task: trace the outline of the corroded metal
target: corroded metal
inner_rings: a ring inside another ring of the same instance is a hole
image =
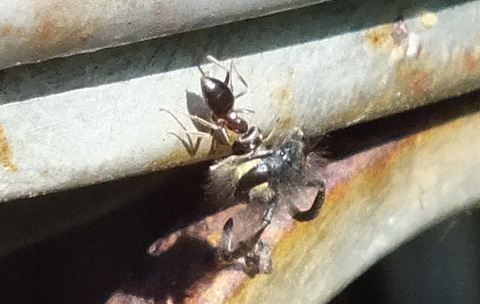
[[[368,3],[361,4],[328,2],[320,5],[215,28],[111,50],[2,71],[0,98],[5,104],[0,107],[0,125],[2,129],[2,164],[5,169],[0,172],[0,197],[2,201],[101,182],[213,157],[208,154],[209,140],[205,137],[198,152],[193,159],[170,132],[185,135],[178,123],[158,108],[166,108],[190,114],[192,104],[201,103],[198,65],[208,52],[222,59],[235,58],[237,67],[249,84],[249,93],[236,102],[237,107],[254,110],[246,119],[266,132],[283,132],[293,127],[300,127],[309,135],[317,135],[328,131],[421,106],[480,87],[480,47],[475,33],[480,32],[479,1],[467,2],[448,7],[441,3],[431,12],[406,10],[404,0],[388,4]],[[202,66],[214,76],[223,72],[212,66]],[[197,131],[187,118],[180,117],[190,130]],[[406,12],[402,21],[397,19],[402,9]]]
[[[287,1],[283,0],[253,1],[186,1],[80,1],[76,0],[60,1],[33,0],[28,2],[20,1],[9,1],[2,4],[0,12],[0,69],[20,64],[37,62],[56,57],[62,57],[84,52],[91,52],[99,49],[106,48],[200,28],[209,27],[224,23],[251,18],[321,2],[320,0]]]
[[[211,251],[204,251],[209,258],[203,258],[194,250],[190,252],[198,279],[186,282],[177,280],[174,284],[168,284],[173,277],[162,272],[184,273],[189,271],[188,263],[179,264],[179,269],[154,270],[148,275],[159,279],[142,288],[147,289],[158,287],[157,292],[164,297],[150,297],[140,292],[129,294],[126,287],[113,294],[108,303],[201,303],[325,303],[368,267],[407,240],[451,214],[475,206],[480,199],[480,178],[477,173],[480,168],[480,142],[477,138],[480,121],[478,94],[466,103],[458,99],[451,100],[442,107],[432,108],[434,114],[422,121],[426,111],[419,111],[377,123],[378,128],[388,124],[403,129],[399,132],[386,132],[391,135],[384,138],[378,131],[370,130],[378,136],[383,144],[371,142],[363,146],[365,150],[330,164],[323,173],[327,178],[327,199],[319,217],[311,222],[297,223],[279,213],[265,233],[265,240],[273,246],[274,272],[270,275],[259,275],[252,279],[235,267],[219,270],[213,266]],[[243,208],[237,205],[237,210],[224,211],[186,228],[191,239],[198,239],[212,246],[226,218]],[[300,201],[310,201],[313,193],[303,190],[296,198]],[[165,255],[163,261],[167,265],[177,265],[174,255]],[[464,108],[455,110],[455,103]],[[251,222],[252,217],[243,219],[247,223]],[[177,286],[186,287],[180,293]],[[133,282],[141,286],[144,281]]]

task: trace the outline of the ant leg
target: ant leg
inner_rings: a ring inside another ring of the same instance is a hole
[[[228,69],[223,65],[214,57],[211,55],[207,55],[206,57],[207,61],[208,61],[215,64],[216,65],[224,70],[228,73],[230,73],[230,70]]]
[[[231,77],[230,77],[232,69],[232,63],[231,61],[230,69],[228,69],[223,65],[214,57],[211,55],[207,55],[206,58],[206,60],[216,65],[222,69],[226,71],[226,76],[224,82],[225,86],[226,84],[230,90],[232,90]],[[202,75],[205,75],[205,72],[204,74],[202,69]]]
[[[241,75],[238,71],[236,67],[234,65],[233,68],[234,69],[236,74],[241,82],[245,87],[242,91],[234,96],[235,100],[236,99],[244,95],[248,92],[248,85],[246,81]]]
[[[182,144],[187,151],[190,157],[194,157],[196,154],[200,146],[202,138],[197,136],[196,141],[194,145],[193,142],[188,131],[186,134],[188,141],[188,142],[182,138],[177,134],[173,132],[169,132],[166,134],[175,136]]]
[[[177,113],[180,115],[187,116],[192,120],[199,123],[204,126],[210,129],[212,133],[200,132],[196,132],[188,131],[184,124],[179,120],[176,114],[172,111],[168,109],[164,108],[160,108],[160,111],[166,112],[172,116],[182,128],[187,137],[187,141],[183,139],[177,134],[173,132],[168,132],[169,135],[173,135],[180,141],[181,141],[190,156],[194,157],[198,150],[201,142],[201,138],[197,138],[195,145],[190,135],[195,135],[204,137],[207,136],[213,136],[212,144],[210,151],[214,151],[213,148],[213,141],[216,141],[224,145],[231,145],[229,136],[225,125],[221,124],[220,125],[209,122],[197,116],[183,113]]]
[[[235,99],[240,97],[246,94],[248,90],[248,85],[246,81],[238,71],[235,65],[233,60],[231,60],[230,65],[230,69],[228,69],[224,66],[214,57],[210,55],[207,55],[206,58],[209,62],[213,63],[219,67],[226,71],[227,74],[224,83],[233,91],[231,79],[231,75],[233,71],[234,70],[237,76],[241,82],[245,87],[243,91],[239,93],[234,96]],[[202,75],[206,75],[205,74],[201,68],[200,68]]]
[[[177,113],[178,115],[182,115],[188,117],[194,121],[199,123],[208,128],[214,131],[218,131],[220,128],[219,126],[204,119],[195,115],[188,114],[182,113]],[[168,113],[181,125],[183,129],[187,132],[186,127],[180,122],[175,113],[171,110],[164,108],[160,108],[160,111],[163,111]]]
[[[325,181],[322,179],[320,179],[315,182],[308,183],[307,186],[315,186],[319,187],[319,189],[312,205],[308,210],[304,211],[300,211],[297,207],[292,204],[290,211],[294,219],[301,222],[309,221],[317,217],[320,211],[325,199]]]
[[[232,58],[230,62],[229,72],[227,74],[225,81],[224,81],[228,86],[231,92],[233,92],[232,76],[231,78],[230,76],[232,75],[232,71],[234,67],[234,61]]]
[[[250,109],[247,109],[241,108],[239,109],[235,109],[236,114],[237,113],[244,114],[251,114],[255,113],[255,111]]]
[[[187,141],[182,138],[177,134],[173,132],[169,132],[166,134],[173,135],[182,143],[182,144],[187,151],[187,152],[192,158],[196,154],[200,146],[201,142],[201,137],[197,137],[195,144],[194,144],[192,139],[190,135],[193,133],[189,132],[185,126],[172,111],[169,110],[161,107],[160,111],[162,111],[166,112],[172,116],[181,127],[185,134],[186,134],[187,140]]]

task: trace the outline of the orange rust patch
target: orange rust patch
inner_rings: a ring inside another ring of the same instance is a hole
[[[477,71],[479,66],[480,60],[480,53],[478,52],[470,51],[466,51],[463,57],[463,64],[467,72],[471,74],[475,74]]]
[[[58,23],[58,21],[54,19],[49,16],[44,16],[42,19],[40,24],[37,30],[38,36],[41,39],[56,39],[59,34],[59,30],[60,30]]]
[[[314,243],[329,241],[324,238],[331,239],[335,236],[339,222],[347,209],[355,208],[350,205],[358,205],[359,201],[351,197],[365,197],[365,194],[358,193],[358,189],[370,195],[369,190],[373,193],[381,193],[388,185],[385,176],[394,172],[393,167],[397,158],[408,144],[402,141],[385,145],[357,155],[336,164],[332,171],[337,172],[336,168],[347,168],[347,170],[339,170],[339,176],[334,177],[336,184],[328,186],[325,202],[318,217],[310,222],[300,223],[295,223],[293,228],[284,230],[277,243],[273,246],[272,257],[274,264],[274,273],[259,280],[247,280],[229,295],[227,295],[227,300],[221,303],[244,303],[252,299],[248,293],[252,290],[257,290],[267,286],[289,271],[296,275],[303,271],[297,260],[302,259],[311,260],[308,248],[315,247]],[[319,257],[329,260],[336,252],[324,251],[325,256]],[[333,181],[329,179],[327,184]],[[297,268],[292,271],[292,267]]]
[[[65,4],[64,2],[54,1],[52,2],[45,2],[39,3],[39,7],[36,8],[37,13],[34,19],[34,25],[33,30],[29,28],[14,28],[11,33],[24,39],[30,48],[30,53],[35,54],[38,61],[69,51],[81,45],[94,34],[96,29],[101,25],[100,19],[87,19],[83,18],[84,12],[88,9],[86,5],[80,5],[77,3]]]
[[[58,16],[59,18],[50,15],[46,15],[41,18],[38,28],[36,32],[37,34],[36,38],[42,41],[57,42],[57,43],[61,42],[68,43],[72,38],[76,37],[81,40],[86,40],[93,35],[93,28],[91,24],[83,24],[76,28],[73,27],[66,22],[62,22],[62,18],[65,19],[65,16]]]
[[[9,145],[4,133],[3,126],[0,125],[0,162],[4,167],[9,168],[12,172],[16,172],[19,170],[18,169],[15,164],[12,163],[12,153]]]
[[[407,88],[415,92],[426,93],[428,90],[430,83],[430,76],[428,70],[424,68],[414,68],[410,69],[403,66],[399,66],[396,73],[397,77],[401,80],[406,84]]]
[[[391,39],[391,34],[392,30],[391,25],[382,25],[366,32],[365,34],[365,38],[371,45],[375,47],[379,47],[383,45],[388,41]]]
[[[11,28],[8,26],[3,26],[0,30],[0,37],[4,38],[5,37],[9,36],[11,32]]]
[[[289,118],[283,119],[282,120],[278,122],[278,126],[283,129],[290,127],[292,123],[292,121],[291,117],[287,117]]]
[[[293,94],[289,87],[285,86],[282,86],[278,88],[273,92],[272,96],[276,102],[277,101],[279,103],[283,103],[292,101],[293,97]]]
[[[362,177],[355,182],[361,183],[361,186],[352,188],[362,192],[361,193],[352,194],[357,197],[367,197],[373,193],[377,193],[377,195],[381,195],[384,190],[388,188],[388,183],[390,182],[390,178],[387,177],[391,169],[391,165],[395,162],[398,157],[398,151],[403,149],[397,144],[393,150],[388,149],[381,155],[377,158],[372,161],[367,160],[363,160],[363,162],[369,162],[370,164],[366,169],[358,175]],[[348,187],[352,187],[350,183],[348,183]]]

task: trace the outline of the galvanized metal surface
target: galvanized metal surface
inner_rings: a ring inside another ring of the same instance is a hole
[[[409,239],[453,213],[477,206],[480,199],[480,178],[477,173],[480,168],[480,141],[476,139],[480,124],[480,100],[478,94],[465,104],[465,100],[452,100],[443,109],[434,108],[431,116],[422,121],[426,111],[420,111],[405,119],[387,120],[376,126],[392,125],[401,131],[388,132],[390,141],[333,163],[327,167],[327,199],[319,217],[311,222],[295,223],[281,215],[266,232],[265,238],[269,244],[275,244],[273,251],[274,272],[270,275],[259,275],[252,279],[236,268],[211,273],[211,261],[195,250],[187,251],[192,258],[191,268],[187,258],[175,269],[177,254],[163,256],[163,268],[152,268],[142,277],[132,280],[112,295],[108,303],[304,303],[326,303],[356,277],[362,273],[371,265]],[[210,233],[219,233],[226,214],[220,213],[192,225],[199,229],[198,238],[210,242],[205,226],[211,228]],[[381,138],[385,131],[369,129]],[[304,199],[312,193],[299,193],[299,199]],[[182,281],[188,277],[198,281]],[[464,109],[455,109],[455,102]],[[399,134],[405,134],[394,141]]]
[[[238,69],[249,83],[250,92],[237,101],[237,107],[255,110],[246,119],[268,131],[274,129],[278,132],[297,126],[302,127],[309,136],[416,107],[480,87],[480,51],[479,32],[480,2],[476,1],[452,4],[448,1],[433,4],[427,1],[421,10],[417,2],[373,3],[360,4],[352,1],[339,3],[332,2],[262,18],[105,51],[3,70],[0,99],[5,103],[0,109],[1,145],[0,200],[5,200],[101,182],[193,161],[207,157],[208,138],[203,141],[203,148],[192,159],[176,138],[166,133],[173,132],[183,135],[183,130],[171,116],[158,110],[162,107],[188,113],[191,104],[199,102],[199,72],[196,66],[208,52],[222,59],[235,58]],[[212,75],[223,77],[222,71],[208,65]],[[190,130],[196,130],[187,118],[181,117]],[[406,16],[403,23],[394,22],[402,12]],[[423,8],[431,8],[431,13],[425,15]]]
[[[0,15],[0,69],[20,64],[37,62],[56,57],[61,57],[106,48],[200,28],[251,18],[321,2],[326,0],[304,0],[296,1],[278,0],[258,1],[254,0],[244,1],[192,1],[188,0],[178,1],[83,1],[35,0],[31,1],[9,1],[1,4]]]

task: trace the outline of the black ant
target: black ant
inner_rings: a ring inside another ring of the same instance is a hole
[[[200,68],[202,74],[201,81],[201,88],[203,97],[208,106],[211,110],[211,118],[214,123],[219,126],[222,134],[227,142],[230,142],[227,129],[239,134],[243,134],[247,132],[249,127],[245,120],[238,116],[239,111],[234,110],[233,107],[236,99],[246,94],[248,89],[248,85],[243,77],[238,72],[232,61],[230,63],[230,69],[228,69],[219,63],[217,59],[210,55],[206,55],[206,59],[226,71],[226,76],[223,82],[220,80],[209,76]],[[233,94],[232,75],[234,69],[239,79],[245,87],[243,91],[235,95]]]
[[[237,114],[242,113],[251,113],[252,111],[244,109],[234,109],[234,104],[236,99],[246,94],[248,89],[248,84],[235,67],[232,59],[229,69],[220,64],[216,58],[208,54],[205,58],[227,72],[224,81],[209,76],[199,67],[202,76],[200,81],[203,98],[210,110],[210,122],[204,119],[195,115],[185,114],[195,121],[205,126],[210,129],[214,139],[221,143],[232,147],[232,153],[238,155],[249,153],[257,148],[263,141],[263,135],[257,127],[248,125],[246,121]],[[234,70],[239,79],[246,88],[235,96],[233,92],[232,75]],[[191,155],[195,154],[199,145],[199,141],[194,145],[192,140],[189,138],[188,143],[181,139],[178,135],[174,134],[184,145]],[[238,136],[232,143],[228,131],[235,132]],[[160,109],[169,113],[180,123],[172,111],[165,109]],[[181,124],[186,134],[193,132],[187,132],[185,127]]]

